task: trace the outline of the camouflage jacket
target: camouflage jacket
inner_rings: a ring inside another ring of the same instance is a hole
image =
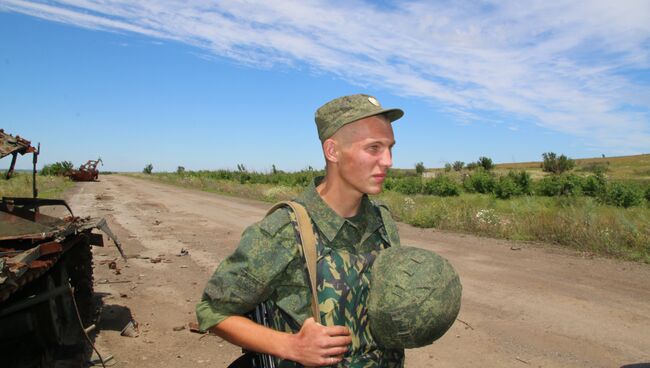
[[[403,350],[383,350],[376,345],[368,329],[366,303],[371,266],[378,251],[387,247],[400,245],[396,225],[385,207],[376,205],[364,195],[358,216],[347,219],[340,217],[323,201],[315,189],[321,178],[313,183],[295,200],[305,206],[312,220],[317,239],[318,261],[318,297],[322,323],[326,325],[345,325],[351,330],[353,343],[340,367],[401,367],[403,363]],[[310,289],[296,238],[295,218],[289,209],[283,207],[246,229],[236,251],[221,263],[207,284],[201,301],[197,306],[197,315],[201,329],[205,330],[219,323],[230,315],[242,315],[252,310],[260,302],[267,301],[275,311],[274,318],[276,329],[288,332],[297,332],[304,321],[311,316],[310,303]],[[298,367],[295,363],[287,361],[278,361],[278,367]]]

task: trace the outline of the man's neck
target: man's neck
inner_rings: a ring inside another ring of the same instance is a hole
[[[354,216],[358,213],[363,195],[357,191],[344,188],[342,185],[336,185],[335,180],[328,180],[327,175],[325,178],[316,189],[318,193],[326,204],[339,215],[345,218],[349,218]]]

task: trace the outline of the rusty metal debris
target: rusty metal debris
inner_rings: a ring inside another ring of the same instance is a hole
[[[94,181],[98,179],[99,172],[97,169],[97,165],[102,162],[101,157],[96,160],[89,160],[84,164],[79,167],[79,169],[73,170],[68,171],[65,175],[69,177],[75,181]]]
[[[76,217],[66,202],[62,200],[37,198],[35,175],[38,151],[27,141],[17,136],[13,137],[0,129],[0,158],[12,154],[13,158],[8,175],[12,173],[17,154],[33,153],[33,176],[34,198],[4,197],[0,199],[0,352],[4,366],[38,366],[44,357],[51,356],[70,345],[85,343],[79,332],[86,327],[78,325],[81,319],[85,325],[91,323],[94,314],[93,303],[92,246],[104,246],[104,238],[97,230],[102,231],[112,240],[122,256],[126,260],[119,241],[108,226],[104,218]],[[43,213],[46,207],[52,207],[63,215],[59,217]]]
[[[9,134],[5,133],[3,129],[0,129],[0,159],[8,155],[12,154],[12,160],[9,168],[6,174],[6,179],[9,179],[13,174],[16,161],[18,154],[22,155],[29,153],[37,152],[37,149],[31,146],[31,142],[24,139],[17,135],[15,137]]]

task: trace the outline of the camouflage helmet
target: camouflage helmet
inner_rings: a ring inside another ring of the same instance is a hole
[[[369,324],[372,335],[379,345],[386,348],[413,348],[427,345],[439,338],[450,328],[459,313],[462,287],[458,275],[447,260],[433,252],[417,248],[404,246],[389,248],[380,252],[372,267],[368,305]]]

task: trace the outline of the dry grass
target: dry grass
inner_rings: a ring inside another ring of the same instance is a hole
[[[4,173],[2,173],[0,181],[0,196],[9,197],[32,197],[32,174],[18,172],[9,180],[4,179]],[[37,175],[36,179],[40,198],[61,198],[62,194],[65,190],[74,186],[74,183],[67,178],[58,176],[43,176]]]
[[[500,200],[491,195],[465,194],[457,197],[409,196],[393,192],[386,192],[377,198],[387,203],[398,220],[420,227],[433,228],[507,239],[547,242],[586,252],[629,260],[650,263],[650,208],[645,206],[626,209],[598,204],[592,197],[542,197],[522,196],[507,200]],[[233,181],[191,177],[172,174],[132,174],[138,177],[188,188],[247,198],[274,202],[291,198],[298,194],[303,188],[295,187],[276,186],[265,184],[243,184]]]

